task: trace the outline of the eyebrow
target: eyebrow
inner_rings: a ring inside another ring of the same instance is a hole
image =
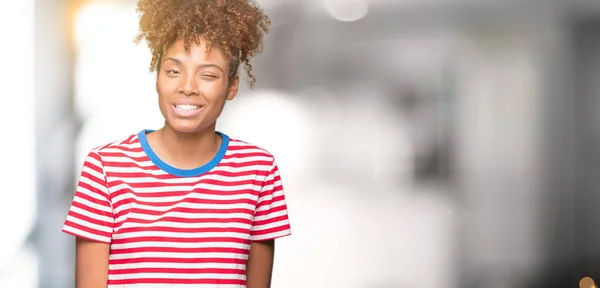
[[[211,68],[213,67],[218,69],[222,72],[224,73],[224,70],[219,66],[215,64],[202,64],[198,66],[201,68]],[[182,64],[182,61],[178,59],[170,57],[168,57],[162,61],[163,63],[167,61],[168,60],[170,60],[180,65]]]

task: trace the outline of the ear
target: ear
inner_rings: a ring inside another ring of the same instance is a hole
[[[239,86],[239,76],[236,75],[232,80],[229,86],[226,100],[233,100],[237,94]]]

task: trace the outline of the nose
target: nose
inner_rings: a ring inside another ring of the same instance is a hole
[[[197,81],[194,76],[193,73],[186,73],[183,78],[180,85],[179,92],[184,94],[188,96],[198,95],[199,93]]]

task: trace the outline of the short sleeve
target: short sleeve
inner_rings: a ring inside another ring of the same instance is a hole
[[[102,162],[99,154],[95,152],[90,152],[84,162],[76,190],[62,230],[64,232],[79,237],[95,241],[107,243],[111,243],[114,221],[114,215],[108,191],[107,184]]]
[[[257,203],[253,222],[251,230],[251,241],[264,241],[291,235],[291,230],[285,196],[279,169],[274,159],[273,163],[262,185]]]

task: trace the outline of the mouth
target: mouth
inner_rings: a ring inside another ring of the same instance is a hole
[[[177,109],[185,112],[189,112],[201,109],[202,107],[202,106],[190,104],[176,104],[172,105]]]
[[[184,103],[180,103],[178,104],[174,104],[170,107],[172,107],[173,111],[177,117],[188,118],[197,116],[200,112],[201,111],[203,110],[204,106],[197,104]]]

